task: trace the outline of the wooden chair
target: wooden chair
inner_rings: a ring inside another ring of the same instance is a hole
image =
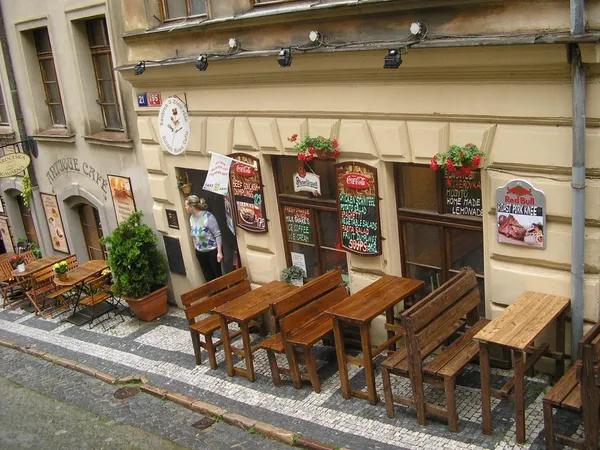
[[[87,307],[91,312],[91,319],[89,323],[89,328],[92,328],[94,319],[98,318],[105,314],[108,314],[111,310],[115,309],[115,305],[111,301],[114,297],[111,289],[110,288],[110,274],[106,274],[93,279],[88,283],[89,289],[89,295],[83,298],[79,301],[79,305]],[[102,303],[107,303],[111,308],[97,314]],[[106,329],[104,322],[110,318],[109,317],[99,322],[105,331]],[[121,320],[124,321],[124,320],[121,314]]]
[[[46,307],[46,303],[50,302],[54,303],[54,299],[49,297],[49,295],[56,291],[56,286],[54,283],[55,274],[52,266],[49,266],[36,272],[30,277],[31,281],[31,288],[25,293],[37,313],[47,318],[49,316],[48,312],[42,312]]]
[[[213,314],[205,318],[199,318],[203,314],[209,314],[213,309],[226,303],[250,291],[250,282],[247,277],[247,272],[245,266],[209,282],[193,290],[181,295],[181,300],[185,307],[185,311],[188,321],[197,365],[201,364],[201,347],[207,351],[211,368],[217,369],[216,354],[216,347],[222,344],[222,338],[213,343],[213,333],[221,328],[218,316]],[[231,338],[238,336],[240,332],[239,330],[229,334]],[[200,342],[200,335],[204,336],[204,342]]]
[[[320,392],[320,383],[316,369],[316,362],[312,353],[312,346],[333,330],[332,318],[324,314],[325,310],[347,297],[347,293],[341,274],[341,270],[337,269],[326,273],[297,289],[272,305],[272,312],[279,332],[261,342],[259,347],[266,350],[270,364],[273,382],[277,386],[281,386],[281,372],[291,377],[297,390],[301,388],[301,380],[306,379],[310,381],[315,392]],[[277,366],[276,353],[285,353],[288,361],[289,369]],[[296,349],[300,349],[300,360],[306,365],[307,373],[300,373]]]
[[[3,298],[3,308],[15,306],[22,301],[24,297],[24,293],[27,288],[29,281],[25,278],[16,281],[12,276],[13,267],[7,258],[4,260],[0,261],[0,292]]]
[[[546,395],[543,400],[545,433],[546,437],[546,445],[548,449],[555,449],[555,441],[574,448],[590,450],[599,448],[600,398],[600,323],[597,323],[579,342],[579,356],[582,358],[577,360],[567,372]],[[553,425],[553,408],[569,410],[583,414],[584,430],[584,439],[577,439],[555,432]]]
[[[27,251],[19,255],[24,258],[25,262],[25,264],[28,264],[36,260],[37,259],[32,251]]]
[[[410,407],[416,408],[419,423],[425,425],[427,413],[448,420],[450,431],[457,431],[458,423],[455,394],[455,378],[469,362],[478,355],[479,345],[471,338],[490,321],[479,318],[478,307],[481,300],[474,271],[468,270],[460,273],[400,315],[401,329],[395,329],[405,333],[405,347],[392,355],[382,363],[382,376],[388,417],[394,417],[394,402]],[[446,399],[446,409],[427,403],[424,394],[424,383],[432,384],[444,387]],[[410,378],[413,394],[412,398],[395,395],[391,391],[390,373]],[[425,359],[441,347],[461,329],[466,327],[464,334],[426,363]],[[391,324],[387,329],[397,327]]]
[[[57,287],[55,284],[55,289],[47,294],[47,299],[55,301],[55,307],[52,311],[53,316],[70,309],[72,297],[76,294],[72,293],[76,290],[76,287]],[[66,261],[68,266],[69,271],[79,266],[78,260],[76,255],[71,255],[59,261]]]

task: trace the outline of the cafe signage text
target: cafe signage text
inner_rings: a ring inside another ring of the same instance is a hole
[[[4,156],[0,157],[0,177],[9,177],[17,175],[24,171],[29,165],[31,161],[30,157],[24,153],[11,153]]]
[[[66,158],[62,158],[56,161],[49,169],[46,174],[46,176],[51,185],[52,185],[57,178],[64,174],[69,172],[78,173],[90,179],[102,189],[106,198],[108,191],[108,180],[99,173],[96,169],[86,162],[80,163],[78,159],[79,158],[70,157]]]

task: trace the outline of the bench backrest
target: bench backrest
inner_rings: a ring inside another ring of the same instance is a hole
[[[247,271],[245,267],[242,267],[181,295],[181,300],[185,307],[186,316],[190,324],[195,323],[195,318],[201,314],[209,313],[213,309],[234,299],[246,293],[251,291],[250,282],[247,277]]]
[[[13,268],[11,264],[8,259],[7,259],[0,261],[0,279],[4,280],[8,280],[12,278],[12,272]]]
[[[25,252],[20,254],[20,255],[24,260],[26,265],[27,264],[36,260],[36,258],[33,252],[31,251],[27,251]]]
[[[33,274],[31,278],[32,282],[32,291],[34,291],[29,293],[37,298],[38,293],[37,291],[44,288],[43,292],[39,293],[42,295],[46,292],[48,292],[49,286],[54,286],[54,277],[56,276],[52,265],[51,265],[43,269],[37,271]]]
[[[285,335],[301,325],[307,323],[312,319],[318,316],[331,307],[348,297],[348,293],[345,286],[339,286],[333,290],[287,315],[280,320],[280,326],[281,332]]]
[[[275,323],[278,324],[281,318],[298,309],[312,302],[330,291],[334,290],[343,283],[340,269],[334,269],[314,279],[281,298],[272,304],[272,311],[275,319]]]
[[[409,354],[414,353],[413,358],[422,359],[429,355],[458,330],[462,324],[461,319],[466,316],[468,323],[473,324],[479,319],[478,309],[480,296],[475,275],[473,270],[469,269],[461,272],[403,313],[400,319],[401,323],[407,334],[407,347]]]
[[[70,255],[65,258],[64,258],[59,261],[65,261],[67,262],[68,270],[71,270],[77,267],[78,267],[79,264],[76,255]]]

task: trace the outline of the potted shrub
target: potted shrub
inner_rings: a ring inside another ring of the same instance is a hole
[[[113,282],[113,291],[115,295],[126,300],[138,319],[146,321],[151,321],[167,312],[167,290],[168,270],[165,256],[157,249],[157,237],[150,227],[141,222],[142,212],[135,212],[108,236],[102,238],[102,243],[109,246],[108,264],[111,270]]]
[[[297,266],[292,266],[282,270],[282,277],[284,282],[289,283],[296,286],[303,286],[303,281],[305,274],[304,270]]]
[[[13,268],[18,270],[20,272],[24,272],[25,270],[25,262],[24,258],[20,255],[16,255],[10,259],[10,262]]]
[[[297,160],[311,162],[315,156],[320,159],[336,159],[340,154],[338,141],[334,138],[324,138],[323,136],[313,137],[307,134],[302,139],[298,140],[298,134],[294,134],[287,140],[294,143],[294,148],[297,152]]]
[[[64,281],[65,281],[67,277],[67,273],[69,269],[68,267],[68,263],[65,261],[61,261],[53,265],[53,268],[56,275],[59,280]]]

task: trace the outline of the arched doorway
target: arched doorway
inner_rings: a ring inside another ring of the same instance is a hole
[[[99,212],[95,207],[87,203],[81,203],[75,208],[77,208],[88,255],[90,259],[106,259],[106,248],[102,245],[100,241],[103,235]]]
[[[22,219],[25,235],[29,243],[34,243],[39,244],[37,233],[35,229],[34,222],[31,210],[26,206],[23,197],[20,195],[16,195],[16,200],[20,213]]]

